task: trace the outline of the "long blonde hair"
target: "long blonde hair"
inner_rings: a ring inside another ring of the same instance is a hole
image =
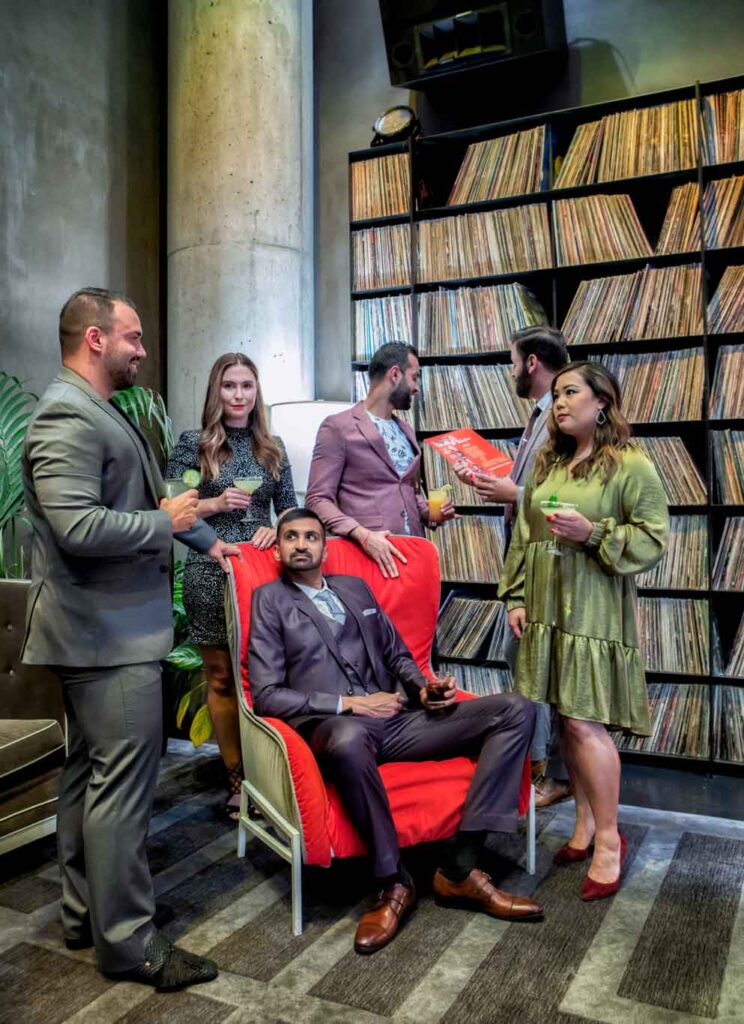
[[[232,448],[227,438],[223,420],[223,406],[220,391],[223,375],[228,368],[238,365],[245,367],[254,375],[256,382],[256,394],[255,403],[248,420],[253,455],[275,481],[279,478],[282,454],[278,446],[270,434],[265,406],[259,380],[258,370],[254,362],[242,353],[226,353],[217,359],[210,372],[202,417],[202,430],[198,446],[200,470],[204,478],[217,479],[222,465],[232,454]]]
[[[621,410],[621,395],[618,383],[613,374],[600,364],[591,362],[579,362],[567,365],[554,376],[551,386],[553,390],[560,377],[569,372],[576,372],[590,388],[596,397],[604,401],[604,422],[595,426],[593,449],[590,456],[577,463],[572,472],[573,479],[583,479],[598,471],[603,484],[608,482],[621,466],[623,450],[632,447],[631,428]],[[576,441],[572,436],[561,432],[552,414],[548,420],[549,442],[538,452],[535,462],[534,478],[536,483],[542,483],[554,467],[569,464],[576,451]]]

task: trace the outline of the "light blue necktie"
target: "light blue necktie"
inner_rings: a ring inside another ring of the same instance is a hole
[[[342,627],[347,619],[344,611],[337,599],[330,590],[324,589],[317,594],[314,599],[316,604],[321,605],[320,609],[323,614],[334,621]]]

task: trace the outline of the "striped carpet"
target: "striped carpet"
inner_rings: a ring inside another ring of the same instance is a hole
[[[584,905],[577,896],[585,864],[555,870],[550,856],[570,832],[571,804],[541,815],[537,875],[529,879],[516,864],[522,842],[494,839],[484,866],[505,889],[537,895],[547,910],[543,924],[517,925],[436,906],[428,888],[435,851],[417,849],[410,863],[421,889],[420,905],[392,945],[374,957],[356,957],[351,948],[356,921],[369,899],[363,863],[342,863],[330,871],[306,871],[305,934],[291,936],[287,865],[264,848],[252,845],[244,862],[236,859],[234,830],[220,817],[221,775],[213,747],[194,754],[188,745],[173,742],[163,765],[148,848],[157,892],[176,912],[166,934],[192,951],[213,956],[222,970],[216,982],[174,995],[160,995],[138,985],[109,983],[95,971],[91,951],[65,951],[58,918],[59,885],[52,841],[46,840],[0,859],[0,1024],[148,1024],[162,1021],[171,1024],[364,1024],[383,1021],[454,1024],[629,1024],[744,1024],[744,823],[625,807],[621,816],[630,841],[629,866],[623,888],[614,899]]]

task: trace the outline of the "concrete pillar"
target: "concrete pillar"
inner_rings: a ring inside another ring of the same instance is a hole
[[[168,217],[168,405],[176,430],[198,427],[209,368],[222,352],[242,350],[257,362],[267,403],[313,398],[314,354],[312,253],[313,210],[312,109],[312,16],[310,0],[169,0]]]

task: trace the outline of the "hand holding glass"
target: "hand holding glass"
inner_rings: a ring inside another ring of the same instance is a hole
[[[540,502],[540,507],[544,514],[548,518],[558,512],[562,512],[574,510],[578,508],[578,504],[560,501],[553,495],[548,499]],[[552,555],[557,556],[563,556],[563,552],[558,545],[554,536],[546,550]]]
[[[200,473],[196,470],[186,470],[182,477],[166,478],[164,482],[165,495],[166,499],[171,500],[193,488],[198,488],[200,481]]]
[[[253,478],[239,478],[234,480],[234,486],[249,495],[251,495],[260,487],[263,482],[263,477],[255,477]],[[241,521],[248,523],[250,518],[247,510]]]
[[[440,522],[442,519],[442,507],[450,498],[452,487],[450,484],[445,484],[440,487],[430,489],[428,493],[428,506],[429,518],[431,522]]]

